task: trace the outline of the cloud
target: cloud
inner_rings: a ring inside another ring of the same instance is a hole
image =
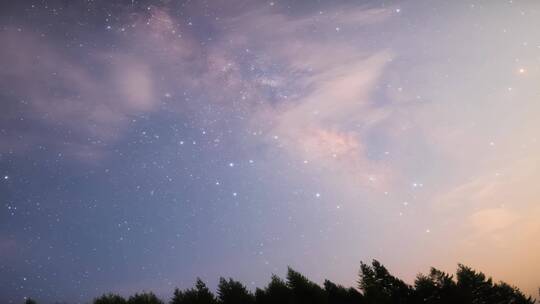
[[[474,213],[470,217],[470,223],[473,229],[478,236],[483,237],[487,235],[490,237],[495,237],[499,232],[509,228],[512,225],[518,220],[518,217],[511,211],[504,208],[492,208],[488,209],[482,209]]]
[[[453,259],[482,269],[490,269],[490,273],[498,278],[518,285],[528,291],[535,290],[539,278],[538,274],[540,270],[536,262],[540,247],[537,242],[532,241],[540,234],[540,209],[538,205],[539,189],[535,186],[538,179],[538,152],[525,157],[518,154],[512,157],[508,156],[501,159],[490,159],[491,168],[470,166],[475,169],[468,172],[472,175],[468,181],[449,186],[432,195],[430,208],[439,219],[439,224],[448,228],[440,234],[445,240],[445,248],[452,247],[454,252]],[[522,267],[527,267],[528,271],[521,271]]]
[[[251,129],[265,130],[266,142],[285,151],[291,159],[300,162],[305,160],[335,172],[357,185],[375,187],[385,187],[395,174],[387,165],[370,157],[366,147],[368,136],[391,116],[392,110],[375,104],[372,95],[387,65],[393,58],[392,52],[385,50],[371,51],[361,45],[342,39],[342,35],[386,20],[389,16],[388,10],[355,7],[291,17],[269,8],[259,8],[224,21],[226,27],[237,29],[222,38],[223,44],[258,55],[252,64],[256,70],[262,70],[262,76],[245,88],[250,95],[266,101],[253,108]],[[269,88],[278,92],[272,99],[264,95],[264,90]]]
[[[62,139],[56,142],[56,149],[63,149],[74,155],[86,157],[102,155],[104,146],[120,138],[134,116],[159,110],[165,92],[177,93],[182,90],[194,99],[217,105],[229,111],[249,111],[256,120],[263,112],[274,113],[270,121],[277,124],[274,133],[279,133],[292,144],[296,136],[318,156],[339,154],[340,158],[351,158],[358,164],[368,162],[360,148],[362,139],[352,129],[355,123],[375,118],[382,113],[369,109],[367,95],[383,66],[390,56],[384,52],[375,56],[363,54],[360,49],[329,35],[335,34],[334,20],[339,19],[341,26],[354,28],[378,22],[387,17],[387,11],[361,8],[336,10],[321,14],[291,17],[269,8],[251,7],[215,22],[224,27],[212,42],[202,43],[190,23],[172,17],[167,6],[159,7],[152,6],[147,12],[120,15],[131,26],[112,28],[110,34],[117,39],[117,47],[112,48],[106,45],[84,46],[88,51],[69,52],[57,46],[53,39],[39,36],[28,29],[9,28],[0,34],[0,41],[9,47],[2,49],[0,80],[10,88],[13,98],[10,114],[12,121],[22,114],[27,119],[43,124],[46,129],[60,130]],[[42,140],[30,133],[21,137],[20,129],[3,141],[2,150],[30,149]],[[176,98],[169,108],[179,112],[197,116],[200,105],[190,104]],[[286,102],[293,105],[273,109],[267,93],[268,87],[283,93],[279,97],[291,98]],[[248,53],[251,49],[256,55],[239,60],[237,54]],[[22,110],[14,103],[22,99],[28,105]],[[248,66],[262,71],[257,75],[250,72]],[[335,145],[327,151],[323,148],[326,144]],[[316,33],[322,33],[323,37],[314,40]],[[50,134],[49,138],[59,138],[58,134]],[[275,69],[277,65],[285,68],[280,71]]]
[[[276,109],[274,114],[275,126],[270,133],[274,136],[278,136],[282,144],[293,158],[310,161],[342,171],[346,171],[349,178],[353,178],[360,185],[367,185],[384,184],[386,180],[391,178],[388,168],[383,164],[369,158],[366,147],[366,137],[374,126],[389,114],[383,109],[377,108],[371,101],[371,94],[376,83],[390,57],[387,53],[383,52],[368,58],[359,58],[351,62],[344,62],[327,71],[322,71],[310,77],[310,87],[314,88],[310,93],[292,100]]]
[[[128,110],[143,111],[147,111],[151,110],[156,106],[158,99],[153,89],[154,88],[151,70],[149,66],[135,59],[128,56],[116,56],[112,74],[120,97],[119,101],[124,103]]]
[[[55,145],[70,147],[80,147],[92,154],[92,142],[115,140],[126,126],[131,115],[153,110],[157,101],[153,88],[151,70],[145,63],[130,55],[111,54],[107,55],[91,55],[86,58],[76,58],[58,48],[49,41],[29,32],[11,28],[0,33],[0,41],[10,46],[4,50],[0,56],[4,68],[0,73],[0,78],[13,99],[6,107],[11,120],[18,118],[42,123],[46,128],[39,131],[49,133],[47,142],[31,133],[26,134],[17,140],[13,139],[3,142],[2,149],[18,150],[31,147],[37,144]],[[92,61],[91,67],[78,62],[82,60]],[[59,135],[52,133],[54,129],[60,130],[62,140],[58,139]],[[95,70],[103,70],[105,74],[100,76]],[[23,103],[25,108],[21,110],[17,103]],[[15,132],[25,134],[20,129]],[[17,126],[22,123],[14,122]]]

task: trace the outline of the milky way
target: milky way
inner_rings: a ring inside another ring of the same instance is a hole
[[[460,261],[535,294],[540,283],[540,186],[540,3],[533,1],[384,1],[2,1],[0,8],[0,303],[19,303],[28,295],[45,303],[61,300],[83,303],[108,290],[125,295],[145,289],[167,298],[175,287],[188,288],[198,276],[215,288],[219,276],[234,277],[252,288],[265,285],[272,273],[283,276],[289,265],[320,283],[325,277],[348,286],[356,285],[359,262],[376,258],[409,282],[432,265],[452,273]]]

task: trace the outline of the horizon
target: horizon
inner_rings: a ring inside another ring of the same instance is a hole
[[[356,286],[359,261],[380,260],[393,274],[412,284],[418,273],[426,273],[431,266],[453,274],[459,262],[521,289],[524,293],[537,298],[540,285],[540,187],[540,1],[451,2],[397,1],[252,1],[244,0],[188,1],[80,1],[1,1],[0,6],[0,303],[21,303],[26,296],[46,304],[57,300],[83,304],[108,291],[126,295],[148,289],[162,295],[192,285],[196,277],[204,278],[215,291],[218,277],[231,277],[251,287],[264,287],[273,272],[283,278],[288,265],[320,284],[325,278],[345,286]]]
[[[327,288],[327,283],[333,284],[338,288],[343,288],[349,291],[349,296],[353,296],[350,293],[351,288],[365,297],[367,293],[363,286],[364,278],[367,274],[360,268],[357,272],[357,278],[356,286],[346,286],[332,282],[332,281],[324,278],[324,282],[314,282],[289,266],[287,266],[287,271],[285,275],[281,276],[274,274],[271,275],[271,279],[266,286],[253,286],[253,281],[251,286],[242,282],[234,280],[234,278],[221,276],[215,280],[215,284],[211,283],[210,288],[208,288],[209,282],[198,277],[194,280],[192,285],[181,287],[175,286],[168,293],[160,292],[157,293],[151,290],[144,289],[131,292],[133,293],[121,293],[110,291],[105,291],[92,299],[83,302],[85,303],[106,304],[110,303],[119,304],[115,301],[110,302],[104,301],[103,303],[99,302],[99,299],[109,296],[119,296],[126,300],[132,300],[140,295],[144,295],[157,296],[158,301],[163,301],[163,303],[169,303],[173,304],[182,303],[192,303],[191,301],[183,302],[177,299],[177,292],[183,293],[185,294],[197,289],[200,281],[203,285],[217,301],[216,303],[244,303],[238,299],[238,293],[242,294],[242,292],[238,290],[227,290],[227,287],[221,285],[223,280],[233,282],[240,283],[246,292],[248,299],[243,300],[248,300],[250,296],[255,302],[263,300],[264,296],[261,297],[260,293],[270,293],[273,291],[269,291],[270,281],[274,282],[275,277],[287,285],[290,291],[303,285],[296,282],[291,281],[291,277],[304,278],[306,283],[316,283],[316,289],[324,290],[329,298],[332,291]],[[493,288],[499,284],[503,285],[506,284],[511,287],[516,288],[518,292],[521,292],[519,287],[513,285],[494,278],[480,271],[471,268],[465,265],[459,264],[455,273],[445,271],[432,267],[431,266],[430,271],[442,271],[442,275],[448,275],[451,280],[459,284],[459,278],[456,273],[465,270],[470,270],[479,276],[475,279],[483,278],[482,280],[489,283]],[[420,280],[430,276],[428,271],[424,273],[418,273],[415,279],[415,282],[409,282],[401,281],[408,285],[412,289],[413,294],[419,292]],[[522,302],[514,298],[514,302],[508,298],[499,300],[502,304],[505,299],[509,303],[536,303],[537,299],[534,295],[523,294],[527,302]],[[377,264],[382,266],[393,279],[402,280],[396,277],[377,260],[372,260],[371,264],[362,262],[359,264],[367,265],[371,270]],[[236,293],[236,300],[227,300],[222,298],[222,293],[226,293],[231,292]],[[331,300],[327,299],[329,304],[336,303],[343,303],[335,298]],[[490,290],[486,295],[493,296],[495,292]],[[449,291],[444,289],[439,292],[443,295]],[[371,301],[375,300],[374,302],[365,302],[368,303],[379,303],[374,298],[367,301]],[[388,279],[383,276],[378,278],[383,281]],[[28,297],[24,300],[31,301],[29,300],[36,301],[32,298]],[[158,304],[160,303],[148,302],[148,304]],[[449,302],[446,297],[444,303]],[[437,286],[436,280],[434,280],[435,286]],[[484,298],[478,299],[479,300],[487,300]],[[28,304],[35,304],[35,302],[27,303]],[[411,299],[415,299],[414,294]],[[381,287],[376,285],[372,287]],[[482,292],[485,295],[487,291]],[[247,303],[252,303],[251,301],[247,301]],[[463,287],[461,288],[465,289],[468,287]],[[362,300],[357,298],[354,300]],[[134,301],[132,303],[140,303]],[[350,297],[349,300],[353,300]],[[435,303],[439,303],[436,300]]]

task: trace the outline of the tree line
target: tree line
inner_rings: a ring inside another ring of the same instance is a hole
[[[421,304],[532,304],[536,302],[531,297],[524,295],[519,289],[504,282],[493,283],[493,280],[467,266],[459,265],[455,276],[431,267],[429,274],[419,274],[412,286],[394,276],[376,259],[370,264],[361,263],[357,288],[343,286],[327,280],[320,286],[292,268],[288,268],[285,281],[274,274],[267,286],[263,288],[258,288],[252,293],[243,283],[230,279],[220,278],[216,294],[212,293],[201,279],[197,279],[194,287],[185,290],[175,289],[173,295],[167,304]],[[136,293],[127,298],[111,293],[103,295],[93,300],[93,304],[166,304],[152,292]],[[33,300],[27,299],[25,304],[36,304]]]

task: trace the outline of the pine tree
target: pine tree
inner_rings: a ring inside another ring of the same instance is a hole
[[[173,297],[170,302],[170,304],[216,304],[217,302],[216,298],[212,293],[207,287],[205,283],[199,278],[197,278],[195,288],[189,289],[182,291],[177,288],[174,292]]]
[[[385,267],[375,259],[373,261],[371,266],[361,263],[359,287],[365,297],[366,303],[381,304],[391,303],[394,304],[398,304],[413,303],[413,289],[401,280],[391,275]]]
[[[105,294],[98,298],[94,299],[93,304],[126,304],[126,300],[122,297],[120,295],[109,293],[110,294]]]
[[[417,302],[429,304],[431,303],[450,304],[459,302],[457,286],[452,276],[434,268],[431,268],[429,275],[418,275],[415,284],[415,297]]]
[[[292,291],[292,295],[293,303],[298,304],[324,304],[328,303],[327,295],[325,291],[321,287],[307,279],[307,278],[298,272],[295,271],[289,267],[287,275],[287,284]]]
[[[286,304],[292,302],[292,292],[287,283],[275,275],[272,275],[270,282],[264,290],[260,289],[257,289],[256,294],[256,300],[257,304],[268,304],[281,303]]]
[[[137,293],[129,298],[127,301],[127,304],[164,304],[154,293],[150,292],[146,293],[141,293],[139,294]]]
[[[241,283],[232,279],[227,280],[221,277],[218,287],[218,298],[220,303],[225,304],[251,304],[255,303],[255,298],[253,294],[249,292],[245,286]]]

